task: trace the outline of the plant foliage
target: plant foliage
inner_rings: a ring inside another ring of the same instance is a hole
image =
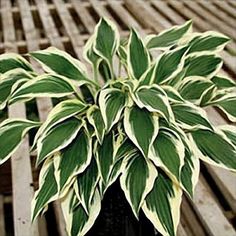
[[[89,74],[84,64],[64,52],[52,47],[28,54],[41,64],[46,73],[40,75],[33,71],[32,67],[23,57],[16,54],[4,54],[0,56],[0,109],[17,102],[27,101],[39,97],[61,98],[62,101],[51,110],[46,121],[42,124],[28,120],[16,119],[8,119],[0,124],[0,163],[5,162],[17,148],[28,131],[32,128],[38,128],[32,149],[37,149],[37,165],[42,165],[39,180],[39,188],[36,192],[32,204],[32,220],[45,211],[49,203],[57,199],[61,199],[63,212],[66,220],[68,234],[73,236],[86,234],[93,224],[101,209],[101,202],[106,191],[110,185],[119,179],[121,187],[137,220],[142,210],[158,231],[165,236],[175,236],[179,221],[181,200],[183,192],[192,197],[198,180],[200,160],[232,171],[236,171],[236,129],[234,125],[214,126],[208,119],[203,107],[212,106],[219,108],[232,122],[236,121],[236,83],[226,76],[218,74],[223,62],[218,54],[229,41],[227,37],[217,32],[191,33],[192,22],[188,21],[184,25],[176,26],[157,35],[148,36],[143,40],[135,29],[131,29],[129,39],[120,39],[117,27],[108,19],[102,18],[97,25],[94,33],[87,42],[84,48],[84,57],[93,68],[93,75]]]

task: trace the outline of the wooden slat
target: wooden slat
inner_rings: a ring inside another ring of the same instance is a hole
[[[48,236],[47,225],[46,221],[45,216],[42,216],[38,218],[39,231],[39,235],[42,236]]]
[[[29,5],[27,0],[19,0],[18,2],[21,13],[22,22],[25,34],[28,50],[31,51],[38,50],[39,48],[37,34],[35,30],[35,28],[33,20],[31,13],[29,9]],[[50,99],[46,98],[39,98],[36,100],[39,113],[39,117],[41,121],[45,121],[47,117],[48,112],[50,111],[52,107],[52,103]],[[31,62],[38,71],[41,71],[35,61],[31,60]],[[62,214],[57,216],[61,219],[62,226],[63,228],[63,224],[65,229],[65,225]],[[65,230],[63,231],[59,231],[60,236],[65,236]],[[49,39],[52,39],[51,35]]]
[[[194,28],[201,30],[199,31],[211,30],[211,26],[206,22],[202,19],[200,18],[188,9],[183,7],[182,3],[178,2],[180,3],[172,2],[171,0],[170,4],[174,6],[172,7],[175,7],[177,11],[175,13],[176,15],[178,11],[180,12],[190,19],[193,18],[194,20]],[[232,56],[226,51],[221,52],[221,53],[226,66],[230,70],[234,73],[236,74],[236,57],[234,56]],[[231,50],[236,50],[234,44],[231,43],[226,46],[227,47]],[[182,24],[182,21],[181,22]]]
[[[202,195],[202,191],[201,193],[202,188],[199,188],[198,187],[198,192],[197,190],[195,194],[198,196]],[[137,4],[130,1],[126,1],[125,0],[126,4],[128,2],[129,6],[130,4],[132,5]],[[224,215],[221,215],[223,220],[225,221],[223,222],[228,222],[226,218],[225,219]],[[152,23],[152,21],[149,17],[149,24],[151,25],[155,23]],[[215,206],[218,210],[219,212],[220,210],[219,206],[215,203],[216,204]],[[217,223],[217,217],[215,217],[215,222],[213,223]],[[135,12],[137,15],[137,12],[135,11],[136,9],[137,8],[132,8]],[[202,186],[202,183],[201,182],[199,183],[200,187]],[[201,206],[198,206],[197,204],[197,208],[200,207],[200,209],[202,209]],[[210,202],[213,199],[209,199]],[[177,23],[181,23],[183,22],[179,22]],[[211,211],[210,208],[209,211]],[[202,215],[201,215],[202,217],[204,216]],[[235,177],[234,180],[235,182]],[[198,202],[196,202],[197,203],[198,205]],[[209,216],[208,214],[207,217]],[[220,216],[219,219],[220,221]],[[211,220],[210,218],[209,221]],[[232,230],[232,225],[231,228]],[[158,5],[157,3],[156,5]],[[147,11],[147,8],[146,9]],[[231,180],[232,182],[232,179]]]
[[[133,16],[128,13],[122,5],[121,3],[116,2],[112,1],[108,1],[108,2],[110,6],[113,10],[120,18],[128,27],[132,27],[138,30],[139,31],[143,31],[143,30],[139,23],[133,17]]]
[[[166,16],[170,17],[175,24],[183,24],[185,21],[177,12],[172,9],[164,2],[157,3],[154,1],[151,3],[159,10],[163,12],[163,14],[166,14]],[[222,57],[224,61],[224,62],[228,69],[236,74],[236,57],[234,56],[232,56],[225,50],[221,52]],[[198,24],[193,23],[193,29],[196,30],[204,31],[205,27],[206,24],[204,22],[200,23],[198,20]],[[197,25],[198,27],[195,26]],[[235,23],[236,25],[236,22]]]
[[[96,0],[89,0],[89,1],[91,5],[97,14],[101,17],[106,17],[110,19],[115,22],[116,22],[116,20],[114,16],[105,8],[104,4],[100,4],[100,2]],[[121,31],[122,31],[121,25],[117,24],[118,30]]]
[[[236,32],[234,27],[230,27],[224,23],[225,22],[218,19],[218,18],[211,14],[200,6],[198,3],[194,2],[184,1],[185,4],[194,11],[202,15],[203,19],[207,20],[209,22],[213,25],[218,28],[223,32],[227,34],[229,36],[235,40],[236,40]]]
[[[64,46],[62,42],[58,32],[52,19],[51,15],[49,11],[48,6],[45,0],[36,0],[36,3],[39,10],[39,15],[43,23],[43,26],[46,34],[49,39],[51,45],[52,45],[62,50],[64,49]],[[57,200],[56,202],[53,203],[54,210],[55,212],[57,225],[60,236],[65,236],[67,235],[66,230],[65,220],[64,219],[60,204]],[[51,108],[51,103],[50,106],[47,111],[42,111],[41,109],[40,113],[42,117],[40,118],[44,119]]]
[[[62,0],[53,0],[54,3],[59,14],[61,20],[69,37],[71,41],[72,45],[77,57],[81,58],[82,57],[82,53],[81,46],[84,44],[80,36],[79,30],[78,29],[76,25],[64,4]]]
[[[155,16],[152,17],[152,19],[155,19],[155,27],[153,28],[153,25],[154,24],[150,24],[150,20],[149,18],[150,16],[148,12],[147,13],[146,5],[141,2],[142,1],[137,1],[135,2],[131,0],[126,0],[124,1],[126,6],[129,10],[129,11],[133,12],[133,14],[139,21],[143,25],[148,28],[152,28],[158,32],[162,31],[163,27]]]
[[[31,166],[29,152],[28,138],[26,137],[21,145],[15,154],[13,155],[11,160],[12,170],[13,195],[14,197],[13,201],[14,223],[14,227],[15,235],[18,236],[24,235],[27,236],[38,235],[38,227],[37,222],[31,225],[31,208],[30,203],[33,196],[32,177]],[[2,0],[2,4],[1,8],[3,9],[2,14],[3,25],[4,35],[4,39],[8,47],[5,52],[16,52],[17,50],[14,44],[15,40],[15,34],[10,2],[7,0]],[[9,117],[15,117],[25,118],[26,116],[25,106],[22,103],[17,105],[13,105],[9,107]]]
[[[72,0],[72,4],[74,7],[77,13],[80,17],[81,20],[86,28],[90,34],[92,34],[94,30],[94,28],[96,24],[95,20],[92,17],[87,10],[87,8],[81,4],[81,2],[77,0]]]
[[[184,221],[186,225],[187,236],[207,236],[207,233],[204,228],[199,219],[192,208],[192,202],[188,200],[184,195],[181,207],[181,222]]]
[[[215,181],[222,192],[228,203],[232,209],[235,213],[236,215],[236,178],[235,174],[223,169],[211,166],[207,166],[207,168],[210,173]],[[207,112],[210,119],[212,123],[216,125],[220,125],[225,124],[225,120],[220,116],[218,112],[212,108],[207,108]]]
[[[5,226],[4,211],[4,196],[0,194],[0,234],[1,236],[5,236],[6,235]]]
[[[178,12],[182,15],[189,19],[193,19],[194,24],[197,26],[198,26],[204,30],[217,30],[217,27],[213,25],[209,24],[208,20],[202,18],[194,12],[188,8],[187,9],[183,3],[183,2],[172,1],[168,0],[168,4],[172,7]],[[227,45],[227,49],[228,47],[231,51],[235,52],[236,43],[235,42],[231,42],[231,43]],[[230,32],[234,32],[233,28]],[[229,31],[229,35],[231,35]]]
[[[214,4],[221,8],[226,12],[228,12],[226,13],[230,15],[235,18],[236,18],[236,9],[235,9],[232,7],[227,3],[223,1],[217,1],[215,2],[214,3]],[[235,4],[235,2],[233,1],[230,3]]]
[[[219,8],[212,4],[210,4],[207,2],[202,1],[198,3],[200,4],[206,9],[211,12],[211,14],[215,15],[216,16],[220,19],[225,22],[234,29],[235,29],[236,19],[234,19],[227,14],[227,13],[223,11]]]
[[[233,227],[228,221],[224,215],[221,208],[219,207],[217,203],[212,196],[210,189],[207,186],[205,182],[201,176],[200,175],[200,180],[197,185],[195,191],[195,193],[193,199],[195,210],[199,215],[202,221],[205,225],[206,229],[208,229],[209,235],[220,236],[235,236],[236,234],[236,233]]]
[[[39,13],[40,18],[43,24],[44,29],[45,33],[51,44],[58,48],[63,50],[64,48],[64,47],[59,34],[56,28],[56,26],[49,11],[47,3],[45,0],[35,0]]]
[[[40,49],[39,46],[53,45],[61,49],[65,49],[63,45],[67,46],[71,43],[77,57],[81,58],[84,41],[90,36],[86,34],[81,35],[77,24],[71,16],[70,11],[76,11],[82,23],[90,35],[94,31],[95,21],[88,9],[92,7],[97,14],[101,16],[107,16],[114,20],[122,23],[120,28],[122,35],[127,35],[129,31],[125,31],[123,26],[130,27],[135,27],[143,35],[151,31],[159,32],[173,24],[180,24],[184,23],[186,18],[194,18],[196,27],[200,31],[216,29],[219,27],[221,31],[227,32],[233,34],[235,14],[233,17],[235,2],[227,2],[223,3],[217,0],[213,0],[205,2],[199,1],[183,4],[184,0],[180,1],[156,1],[152,0],[146,1],[138,1],[126,0],[124,5],[122,0],[118,1],[111,0],[101,1],[87,1],[71,0],[65,4],[63,0],[53,0],[53,3],[47,3],[46,0],[33,0],[37,4],[29,6],[28,0],[18,0],[19,4],[12,8],[8,7],[8,12],[18,15],[20,10],[26,41],[15,42],[14,36],[4,38],[4,44],[0,43],[0,50],[12,51],[16,51],[18,47],[27,47],[29,51]],[[190,205],[187,201],[184,201],[183,221],[178,230],[178,236],[196,236],[217,235],[221,234],[225,231],[227,235],[235,235],[235,231],[229,223],[227,217],[233,217],[232,212],[225,217],[219,203],[215,198],[216,196],[209,190],[209,186],[202,178],[196,190],[195,203]],[[230,173],[221,169],[207,166],[207,170],[217,185],[230,207],[235,213],[236,205],[236,198],[235,177]],[[222,54],[227,67],[232,74],[236,74],[236,58],[229,53],[236,52],[235,42],[227,47],[231,52],[225,51]],[[50,100],[46,99],[38,99],[37,104],[41,121],[46,119],[47,113],[52,108]],[[38,11],[44,30],[46,38],[40,39],[31,15],[36,13]],[[57,11],[67,34],[63,37],[60,36],[51,15]],[[60,216],[61,212],[60,206],[57,201],[54,205],[56,213],[56,219],[59,226],[59,231],[62,232],[61,236],[66,235],[63,220]],[[214,109],[215,114],[211,113],[211,118],[217,122],[225,122]],[[219,225],[214,229],[214,224],[217,224],[217,220],[223,223],[225,228]],[[5,16],[9,13],[4,13],[6,8],[0,9],[0,13]],[[9,36],[15,34],[13,26],[13,31],[10,30]],[[222,22],[221,27],[219,24],[220,20],[215,19],[217,15]],[[46,232],[41,231],[41,236],[46,236]],[[204,197],[204,204],[199,201]],[[11,2],[6,0],[0,0],[2,2]],[[195,212],[197,212],[198,216],[196,219]],[[207,234],[203,228],[204,226],[208,233]],[[207,16],[211,16],[209,21]],[[216,214],[212,217],[214,211]],[[230,28],[232,32],[228,32]],[[190,209],[194,206],[194,210]]]
[[[185,19],[180,15],[175,12],[177,11],[175,11],[167,5],[167,3],[163,1],[155,2],[157,1],[152,1],[152,3],[155,7],[159,11],[163,14],[167,16],[174,22],[177,24],[183,24],[185,21]]]

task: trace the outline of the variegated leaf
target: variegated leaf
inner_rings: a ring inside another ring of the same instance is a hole
[[[178,103],[180,104],[176,104],[172,105],[172,108],[175,118],[176,121],[182,129],[192,130],[199,129],[208,129],[212,130],[213,129],[211,124],[207,117],[206,113],[203,109],[196,106],[190,103],[182,103],[184,104]]]
[[[194,76],[200,76],[208,78],[211,78],[217,74],[217,73],[220,69],[222,65],[222,59],[219,57],[213,54],[209,54],[205,53],[203,54],[199,53],[201,54],[195,54],[191,56],[191,55],[186,58],[184,66],[185,68],[185,77]]]
[[[70,185],[72,178],[77,175],[85,171],[86,167],[87,168],[91,161],[92,155],[92,140],[91,138],[85,129],[81,129],[80,131],[75,138],[67,147],[62,150],[61,151],[61,157],[58,162],[56,167],[58,187],[61,192],[63,193],[64,188],[69,186],[66,185]]]
[[[54,167],[53,160],[51,159],[47,159],[49,160],[46,160],[40,172],[39,181],[39,188],[36,192],[33,199],[31,204],[32,206],[32,213],[31,217],[33,222],[35,219],[49,203],[57,199],[58,197],[58,189],[56,180],[54,174],[55,169]],[[60,156],[58,157],[53,157],[56,158],[60,158]]]
[[[176,89],[171,86],[167,85],[163,85],[165,86],[162,86],[162,88],[165,92],[167,95],[168,99],[170,103],[183,103],[184,101],[184,100],[180,94]]]
[[[236,147],[226,138],[221,134],[219,132],[207,130],[200,130],[192,132],[192,137],[195,143],[197,148],[199,149],[197,154],[200,159],[210,164],[234,171],[235,173],[236,167]]]
[[[75,138],[77,135],[83,124],[83,121],[80,120],[75,118],[71,118],[61,123],[57,124],[57,125],[47,132],[42,135],[38,141],[37,144],[38,155],[37,160],[37,164],[39,164],[45,159],[54,153],[64,148],[70,144]]]
[[[217,107],[224,112],[229,120],[233,122],[236,122],[236,105],[235,107],[236,101],[236,93],[232,93],[222,97],[222,98],[214,102],[214,101],[210,104]]]
[[[102,144],[103,139],[105,132],[105,126],[100,109],[96,106],[92,106],[88,111],[87,113],[87,117],[89,122],[93,127],[95,131],[96,136],[100,144]]]
[[[94,158],[92,158],[91,162],[87,168],[81,173],[76,177],[76,180],[74,184],[74,187],[76,194],[80,200],[81,203],[83,207],[87,214],[88,214],[89,210],[89,208],[91,204],[96,187],[98,183],[99,177],[99,173],[97,164]]]
[[[218,76],[214,76],[211,80],[216,86],[219,89],[235,89],[236,87],[236,82],[229,78],[224,76],[220,76],[216,75]]]
[[[40,123],[24,119],[7,119],[0,124],[0,153],[0,164],[1,164],[11,157],[10,156],[16,151],[16,150],[20,145],[22,142],[24,137],[29,130],[40,125]]]
[[[50,47],[48,48],[43,50],[32,52],[30,54],[33,58],[40,62],[46,72],[52,73],[53,72],[59,75],[64,76],[70,79],[75,80],[81,81],[82,80],[87,80],[86,77],[86,69],[84,65],[78,60],[69,55],[69,54],[54,47]]]
[[[188,148],[189,147],[185,147],[184,164],[181,171],[181,184],[183,189],[188,193],[190,197],[193,197],[195,187],[198,181],[200,169],[200,162],[198,156],[196,155],[195,154],[193,150]]]
[[[127,61],[128,69],[130,74],[133,78],[140,79],[140,78],[148,68],[150,63],[150,61],[149,54],[140,37],[137,32],[133,29],[132,28],[130,35],[127,47]]]
[[[218,127],[217,128],[221,131],[222,131],[234,146],[236,147],[236,126],[232,125],[222,125]]]
[[[107,61],[111,70],[112,64],[112,59],[117,50],[117,49],[119,45],[119,33],[117,28],[115,24],[107,18],[101,18],[99,22],[96,26],[94,36],[95,38],[94,49],[97,54]]]
[[[146,86],[142,86],[137,89],[135,93],[136,100],[135,98],[135,100],[137,105],[141,108],[145,108],[151,112],[156,112],[158,113],[167,120],[171,122],[175,121],[174,120],[174,116],[169,103],[168,98],[164,90],[159,86],[154,84],[155,85]]]
[[[182,97],[187,100],[192,102],[198,105],[200,104],[202,96],[204,93],[206,91],[214,85],[211,81],[203,77],[199,76],[190,76],[192,77],[187,77],[187,78],[183,80],[179,86],[178,90]]]
[[[126,103],[126,94],[120,90],[119,89],[111,88],[107,88],[109,89],[105,89],[100,93],[99,98],[99,105],[101,112],[105,125],[107,132],[111,131],[110,130],[113,126],[115,124],[119,121],[121,114]]]
[[[77,199],[77,204],[74,203],[74,193],[72,189],[64,199],[63,198],[62,204],[62,208],[63,214],[66,220],[66,228],[69,236],[83,236],[87,233],[94,223],[99,214],[99,213],[101,209],[101,198],[99,194],[98,190],[96,190],[93,196],[89,209],[89,213],[87,214],[82,205],[80,205]],[[73,209],[72,208],[73,205],[79,205]]]
[[[12,104],[18,101],[22,101],[32,99],[36,97],[62,97],[70,95],[76,93],[76,89],[74,85],[70,83],[68,79],[59,76],[57,75],[48,74],[44,75],[41,75],[36,78],[25,83],[12,94],[9,102]]]
[[[40,136],[42,136],[43,133],[46,132],[59,123],[73,116],[82,112],[84,112],[87,107],[88,106],[77,99],[68,99],[57,104],[50,112],[45,122],[41,126],[36,134],[34,138],[34,142],[31,148],[31,150],[33,150]]]
[[[177,47],[176,49],[163,53],[159,58],[156,63],[155,74],[152,83],[158,84],[162,84],[167,82],[169,80],[176,76],[183,68],[184,64],[184,60],[183,59],[186,53],[187,53],[188,48],[189,47],[186,46],[182,47]]]
[[[113,167],[114,161],[114,136],[112,132],[105,136],[101,145],[97,144],[96,153],[96,158],[98,165],[99,171],[103,182],[106,188],[109,182],[109,177],[111,173]]]
[[[126,159],[124,169],[120,178],[121,187],[125,194],[126,198],[130,205],[136,218],[138,219],[139,211],[142,205],[145,198],[152,189],[154,183],[157,176],[157,172],[155,167],[150,160],[144,158],[140,152],[138,152]]]
[[[163,172],[159,171],[152,190],[147,196],[142,207],[143,210],[148,219],[149,219],[157,230],[164,236],[176,236],[177,227],[180,219],[180,206],[182,199],[182,192],[181,188],[171,181]]]
[[[206,31],[208,32],[200,33],[195,33],[191,36],[193,36],[189,42],[190,48],[188,53],[195,53],[205,51],[218,52],[222,50],[229,41],[230,39],[226,36],[220,33],[211,31]]]
[[[20,86],[29,80],[34,78],[31,74],[26,71],[22,69],[16,68],[18,69],[14,69],[7,72],[2,75],[0,81],[0,109],[1,111],[5,107],[7,103],[10,98],[10,95]]]
[[[162,128],[159,132],[156,138],[153,143],[149,157],[154,163],[157,166],[162,168],[167,174],[171,179],[177,183],[180,181],[180,177],[181,169],[184,164],[184,152],[185,150],[184,145],[181,140],[178,134],[170,129]]]
[[[16,69],[22,68],[24,70],[29,72],[33,72],[33,70],[31,66],[27,60],[26,60],[21,56],[15,53],[8,53],[0,55],[0,63],[1,65],[0,70],[0,74],[2,74],[6,72],[11,70]]]
[[[179,40],[192,30],[192,21],[188,21],[184,24],[179,26],[175,26],[171,28],[164,31],[157,35],[152,35],[147,38],[147,47],[151,49],[153,48],[164,49],[168,48],[178,43]]]
[[[130,108],[126,107],[124,114],[124,128],[126,133],[129,138],[140,150],[143,154],[143,155],[147,157],[149,152],[149,150],[158,133],[159,127],[158,116],[152,114],[145,109],[141,109],[136,106]],[[144,123],[145,124],[145,128],[143,128]]]

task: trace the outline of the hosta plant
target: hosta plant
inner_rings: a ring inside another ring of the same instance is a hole
[[[191,20],[180,26],[176,26],[157,35],[151,35],[142,39],[136,30],[132,28],[128,38],[120,39],[116,25],[109,20],[102,18],[84,47],[84,58],[91,67],[87,73],[88,66],[64,52],[52,47],[42,50],[29,53],[31,57],[40,63],[46,73],[42,74],[35,72],[27,60],[15,53],[0,55],[0,109],[18,102],[24,102],[39,97],[60,98],[58,103],[49,113],[46,121],[42,123],[25,119],[5,119],[0,126],[0,163],[5,162],[15,151],[28,131],[33,128],[37,130],[31,150],[37,150],[37,165],[41,167],[39,179],[39,187],[32,202],[32,220],[45,211],[50,202],[60,199],[67,226],[68,235],[85,235],[93,225],[101,209],[101,202],[107,189],[117,180],[137,220],[141,210],[163,236],[175,236],[180,216],[180,206],[183,193],[192,198],[198,178],[200,161],[234,171],[236,170],[236,128],[232,125],[215,126],[210,122],[204,108],[212,105],[222,111],[231,122],[236,122],[236,103],[235,82],[220,72],[223,63],[219,53],[229,41],[228,37],[216,32],[193,33]]]

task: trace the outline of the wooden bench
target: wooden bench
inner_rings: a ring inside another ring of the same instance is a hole
[[[234,0],[220,1],[216,0],[202,1],[148,0],[102,0],[98,1],[60,0],[15,0],[13,5],[10,0],[0,0],[0,53],[9,52],[25,53],[31,51],[45,48],[51,45],[67,51],[76,57],[82,59],[82,47],[89,36],[93,31],[95,25],[100,16],[107,16],[116,22],[123,35],[127,35],[129,27],[134,27],[144,35],[151,32],[157,33],[173,25],[184,23],[187,19],[194,19],[194,31],[217,30],[226,34],[232,38],[232,42],[228,45],[222,54],[225,63],[222,72],[236,79],[236,4]],[[182,212],[181,223],[178,230],[178,236],[202,236],[206,235],[221,236],[236,236],[236,177],[228,171],[212,167],[203,164],[199,182],[196,189],[193,201],[185,197],[182,206]],[[12,157],[11,161],[0,167],[0,235],[5,236],[9,230],[6,215],[7,205],[13,204],[14,236],[48,236],[47,218],[43,217],[31,226],[30,219],[30,202],[33,195],[34,177],[37,178],[37,171],[31,167],[32,159],[29,155],[29,141],[27,136],[18,152]],[[61,213],[60,205],[57,201],[51,208],[57,225],[57,231],[60,236],[66,236],[64,219]],[[41,121],[45,120],[48,113],[52,107],[51,99],[36,99],[35,107]],[[17,104],[9,108],[8,117],[28,117],[26,104]],[[216,125],[226,123],[225,119],[214,109],[206,109],[210,118]],[[40,70],[33,60],[32,63],[36,70]]]

